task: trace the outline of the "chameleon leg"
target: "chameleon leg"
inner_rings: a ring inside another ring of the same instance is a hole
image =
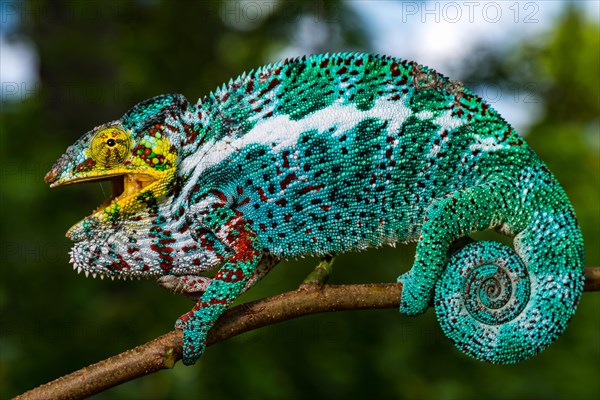
[[[180,294],[196,300],[205,292],[213,280],[213,278],[197,275],[184,275],[180,276],[170,275],[166,275],[160,277],[157,281],[161,286],[176,294]],[[252,275],[247,281],[242,293],[252,287],[263,277],[275,267],[280,260],[275,257],[265,254],[259,263]]]
[[[223,264],[198,302],[191,311],[181,316],[176,323],[176,327],[184,330],[184,346],[183,362],[187,365],[194,364],[204,351],[207,334],[218,318],[227,308],[245,289],[247,284],[257,267],[262,255],[262,248],[255,232],[251,230],[249,226],[240,213],[221,203],[214,203],[209,205],[202,218],[203,227],[211,231],[226,245],[232,249],[233,255]]]
[[[193,299],[198,299],[201,294],[205,292],[213,280],[212,278],[198,275],[184,275],[180,276],[170,275],[166,275],[160,277],[157,281],[158,284],[175,294],[180,294]]]
[[[500,197],[507,194],[510,189],[502,183],[491,182],[486,184],[455,192],[435,201],[428,207],[417,246],[415,260],[411,270],[397,278],[403,285],[403,290],[400,311],[408,315],[417,315],[425,312],[432,302],[435,285],[447,265],[449,249],[454,241],[472,232],[483,230],[502,223],[503,207],[504,202],[500,201]]]

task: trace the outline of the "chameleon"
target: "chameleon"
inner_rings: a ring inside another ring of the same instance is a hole
[[[403,285],[399,312],[416,317],[433,305],[442,330],[462,352],[484,362],[508,364],[528,359],[548,346],[564,331],[575,310],[583,289],[583,241],[574,210],[557,180],[520,135],[487,103],[464,86],[421,64],[388,56],[359,53],[315,54],[283,60],[240,75],[194,103],[179,94],[160,95],[135,105],[120,118],[90,130],[69,147],[43,179],[52,186],[101,181],[111,181],[113,194],[88,216],[69,229],[66,236],[75,242],[69,256],[75,270],[103,278],[152,277],[169,290],[196,298],[195,306],[177,320],[176,327],[184,331],[183,363],[193,365],[204,352],[208,330],[233,301],[266,274],[279,259],[336,254],[399,243],[417,243],[413,267],[397,279]],[[512,241],[512,246],[495,241],[474,241],[457,249],[454,244],[472,234],[492,228]]]

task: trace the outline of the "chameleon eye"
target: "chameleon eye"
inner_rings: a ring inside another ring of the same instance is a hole
[[[130,134],[118,127],[111,127],[100,130],[96,133],[91,142],[90,149],[91,157],[97,162],[109,166],[114,166],[121,163],[130,155],[131,145],[131,139]]]

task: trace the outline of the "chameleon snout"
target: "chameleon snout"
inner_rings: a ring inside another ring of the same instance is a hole
[[[59,174],[56,168],[54,167],[45,175],[44,180],[45,183],[50,184],[54,183],[57,179],[59,175]]]

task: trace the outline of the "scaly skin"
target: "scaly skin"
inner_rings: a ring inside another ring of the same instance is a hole
[[[481,360],[497,363],[513,363],[530,357],[550,344],[561,333],[574,312],[583,287],[583,241],[571,205],[557,181],[526,143],[492,108],[461,85],[413,62],[366,54],[338,54],[304,57],[266,66],[242,76],[193,105],[179,95],[159,96],[137,105],[118,120],[92,130],[72,145],[47,175],[46,181],[54,186],[112,177],[117,194],[124,179],[125,193],[74,226],[67,235],[75,241],[71,256],[75,268],[103,276],[155,276],[165,288],[200,298],[194,308],[176,323],[184,332],[184,362],[191,365],[203,353],[207,331],[236,297],[264,275],[278,258],[339,253],[401,242],[418,242],[413,268],[398,279],[404,284],[400,311],[413,316],[424,312],[433,299],[442,328],[461,350]],[[490,227],[514,238],[514,249],[492,242],[476,242],[449,256],[448,251],[454,240]],[[200,272],[219,268],[214,278],[201,277]]]

